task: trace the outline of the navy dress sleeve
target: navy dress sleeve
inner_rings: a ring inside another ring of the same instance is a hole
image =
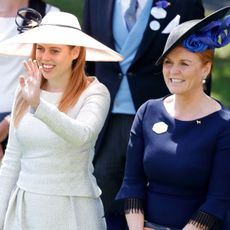
[[[128,145],[126,160],[125,174],[123,182],[121,189],[117,195],[117,199],[134,198],[145,199],[145,193],[147,181],[144,171],[143,161],[144,147],[144,141],[142,131],[142,123],[143,115],[145,112],[146,104],[143,104],[137,112],[131,129],[130,137]]]
[[[227,208],[230,206],[230,122],[229,120],[225,126],[223,131],[219,133],[219,138],[217,139],[215,156],[213,160],[213,165],[211,174],[209,184],[207,195],[206,202],[201,205],[200,210],[213,215],[221,219],[225,218]]]

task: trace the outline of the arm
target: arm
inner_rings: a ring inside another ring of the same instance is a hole
[[[68,142],[76,146],[80,146],[95,141],[103,125],[107,115],[109,107],[110,101],[110,96],[108,90],[101,83],[96,86],[88,86],[92,88],[88,90],[88,94],[85,98],[84,103],[76,117],[73,118],[64,113],[59,111],[56,107],[46,102],[41,99],[40,103],[37,108],[34,116],[39,119],[43,122],[53,131]]]
[[[192,224],[188,224],[182,229],[185,230],[208,230],[207,226],[206,228],[205,226],[200,228],[201,227],[196,227],[196,226]]]
[[[29,61],[24,63],[24,65],[28,75],[28,80],[24,76],[20,76],[20,84],[22,92],[22,95],[35,112],[34,111],[34,116],[39,119],[43,122],[53,131],[58,135],[68,142],[76,146],[80,146],[90,144],[96,141],[98,135],[103,126],[105,120],[109,109],[110,101],[110,95],[106,87],[100,83],[96,83],[93,85],[89,85],[88,88],[81,94],[85,94],[81,108],[76,117],[71,117],[64,113],[60,111],[53,105],[41,99],[40,98],[40,88],[41,76],[39,68],[36,61],[29,60]],[[82,99],[80,96],[79,101]],[[75,106],[79,105],[77,103]]]
[[[132,230],[143,230],[144,222],[143,202],[142,200],[134,198],[130,198],[125,200],[125,214],[129,229]]]
[[[229,141],[230,137],[230,121],[227,121],[222,130],[217,138],[216,145],[216,152],[214,153],[213,166],[211,172],[207,196],[206,200],[189,222],[189,224],[185,226],[184,230],[197,229],[193,227],[204,229],[221,229],[221,225],[224,219],[228,209],[230,205],[230,184],[229,180],[230,176],[230,170],[229,166],[230,158],[230,145]],[[208,228],[203,228],[206,226]]]
[[[125,215],[126,217],[127,222],[128,224],[129,230],[143,230],[144,222],[144,217],[143,213],[139,212],[138,213],[134,213],[130,212],[130,213]]]
[[[20,170],[20,163],[21,155],[20,146],[17,139],[16,135],[16,131],[11,121],[9,131],[9,137],[7,147],[5,151],[5,154],[3,158],[1,167],[0,172],[0,229],[2,228],[4,221],[9,199],[12,192],[15,187],[18,177]]]
[[[144,143],[142,131],[142,123],[143,115],[146,106],[144,105],[138,110],[133,123],[131,130],[127,153],[125,172],[123,183],[119,192],[116,199],[125,199],[125,208],[126,218],[128,223],[129,229],[135,230],[138,229],[143,230],[144,223],[143,204],[142,204],[145,199],[145,196],[147,180],[144,172],[143,163],[144,147]]]

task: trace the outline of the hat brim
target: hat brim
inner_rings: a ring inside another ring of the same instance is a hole
[[[191,20],[183,23],[174,28],[170,34],[166,42],[165,47],[163,53],[159,58],[156,63],[156,65],[158,65],[162,63],[166,55],[171,51],[178,45],[181,44],[184,39],[189,36],[200,30],[202,28],[209,24],[210,22],[218,20],[224,17],[230,9],[230,6],[228,6],[220,9],[216,11],[204,18],[203,19]]]
[[[39,43],[40,44],[56,44],[77,46],[81,46],[86,48],[86,61],[122,61],[123,57],[118,53],[108,47],[80,30],[71,28],[62,27],[58,27],[58,29],[54,29],[54,25],[45,25],[43,26],[39,26],[17,35],[4,41],[0,43],[0,54],[7,55],[26,56],[30,56],[31,54],[33,44]]]

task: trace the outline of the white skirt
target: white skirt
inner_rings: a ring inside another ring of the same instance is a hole
[[[100,198],[78,197],[62,196],[46,195],[28,192],[17,187],[11,197],[5,219],[3,230],[90,230],[106,230],[106,227],[102,202],[101,202]]]

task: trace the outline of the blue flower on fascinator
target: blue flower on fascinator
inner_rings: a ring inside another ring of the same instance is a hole
[[[192,35],[190,36],[186,39],[183,41],[182,45],[187,49],[190,51],[195,52],[201,52],[207,49],[208,47],[209,46],[202,41],[202,37],[201,36],[193,35]]]
[[[226,45],[230,42],[230,16],[226,16],[223,20],[214,21],[210,23],[199,31],[200,32],[191,35],[182,42],[182,45],[190,51],[193,52],[202,52],[206,50],[207,49],[211,49],[220,48]]]

